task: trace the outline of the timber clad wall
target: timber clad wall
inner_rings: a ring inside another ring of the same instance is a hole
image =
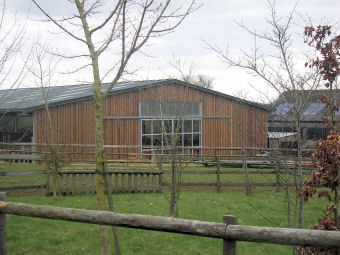
[[[120,145],[140,145],[140,120],[132,117],[139,117],[139,102],[144,101],[176,101],[181,102],[185,101],[202,102],[202,135],[201,142],[203,147],[258,147],[265,148],[267,144],[267,110],[254,106],[185,86],[176,84],[154,86],[147,89],[142,89],[119,94],[112,95],[107,98],[104,107],[104,118],[105,144]],[[91,100],[87,100],[51,107],[50,110],[55,131],[55,142],[61,144],[95,144],[95,137],[93,105]],[[34,111],[35,143],[48,143],[49,127],[45,109]],[[215,152],[206,150],[201,154],[212,154]],[[224,151],[220,154],[230,154],[230,152]],[[121,117],[115,120],[114,117]],[[125,150],[121,149],[122,154]]]

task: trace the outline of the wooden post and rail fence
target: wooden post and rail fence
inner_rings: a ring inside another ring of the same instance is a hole
[[[242,165],[244,156],[247,157],[248,162],[261,160],[265,163],[272,160],[277,157],[282,158],[282,157],[294,159],[296,153],[296,149],[275,148],[232,147],[209,147],[199,146],[197,147],[183,147],[183,155],[188,159],[187,163],[192,163],[203,164],[210,160],[212,164],[217,162],[217,157],[220,157],[221,161],[225,163],[236,164]],[[164,159],[167,159],[166,147],[153,148],[148,146],[105,145],[108,162],[114,164],[123,164],[127,165],[139,163],[142,164],[155,164],[159,156],[164,152]],[[26,143],[0,143],[0,160],[17,163],[44,162],[51,146],[50,144]],[[61,158],[69,160],[73,162],[87,162],[91,163],[95,162],[95,145],[91,144],[56,144],[52,146],[57,148]],[[307,154],[314,150],[304,149],[303,152],[305,156],[304,161],[311,161]]]
[[[281,185],[280,180],[280,174],[284,174],[284,170],[277,169],[273,170],[268,169],[262,170],[253,170],[247,169],[246,176],[243,182],[223,181],[223,175],[241,175],[245,176],[245,172],[240,169],[231,169],[221,170],[221,163],[216,163],[216,170],[202,170],[192,169],[188,167],[181,171],[181,175],[201,176],[216,175],[216,182],[186,182],[182,181],[180,184],[181,187],[216,187],[216,192],[221,192],[222,188],[243,187],[248,191],[252,188],[257,187],[275,187],[278,192]],[[109,185],[111,192],[125,192],[129,193],[146,192],[160,192],[171,185],[165,178],[171,174],[171,170],[164,170],[164,166],[160,164],[160,168],[143,168],[123,167],[108,169]],[[58,171],[57,192],[64,195],[77,194],[95,194],[95,178],[96,172],[94,168],[69,168]],[[51,181],[52,176],[45,170],[35,170],[31,171],[5,172],[0,172],[0,178],[5,177],[43,175],[45,182],[38,185],[31,185],[21,186],[17,185],[4,187],[0,187],[0,191],[6,191],[34,189],[45,189],[47,195],[52,193]],[[252,182],[250,177],[251,175],[271,176],[275,177],[272,182]],[[309,175],[311,171],[305,171],[303,175]],[[292,182],[289,186],[295,186]]]
[[[133,214],[122,214],[105,211],[100,211],[58,207],[9,202],[5,201],[6,194],[1,192],[0,197],[0,251],[2,255],[6,255],[7,246],[6,241],[6,215],[8,214],[49,219],[78,222],[111,226],[175,233],[221,239],[223,242],[222,255],[236,255],[236,243],[240,241],[298,246],[309,246],[336,249],[340,249],[340,232],[332,231],[280,228],[237,225],[237,220],[235,216],[227,215],[223,217],[223,223],[210,222],[168,217]]]
[[[247,157],[243,157],[243,169],[221,169],[223,163],[218,155],[215,163],[216,170],[210,169],[194,169],[189,166],[180,171],[182,175],[216,175],[216,182],[187,182],[181,181],[180,187],[216,187],[216,191],[220,192],[223,187],[245,187],[248,194],[251,188],[256,187],[276,187],[276,191],[279,191],[280,185],[280,175],[284,173],[285,169],[281,169],[277,167],[273,169],[264,169],[260,170],[248,169]],[[166,181],[165,177],[171,174],[171,170],[165,170],[166,167],[162,161],[162,156],[158,160],[157,167],[140,168],[127,166],[123,167],[109,168],[108,173],[109,185],[111,192],[159,192],[166,187],[170,187],[170,183]],[[94,168],[65,168],[58,171],[58,181],[57,192],[65,195],[85,193],[86,194],[94,194],[95,190],[95,178],[96,172]],[[51,182],[51,175],[45,170],[34,170],[32,171],[4,172],[0,172],[0,177],[36,175],[44,175],[46,182],[39,185],[16,186],[0,187],[0,191],[6,191],[28,189],[45,189],[47,194],[52,194]],[[272,182],[252,182],[250,177],[251,175],[275,176]],[[224,175],[244,175],[244,182],[224,182],[222,176]],[[302,174],[309,175],[311,171],[307,170]],[[292,182],[291,186],[295,186]]]

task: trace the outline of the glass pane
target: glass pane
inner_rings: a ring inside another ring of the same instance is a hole
[[[193,113],[192,109],[194,108],[192,104],[192,102],[187,102],[181,105],[182,109],[182,114],[183,116],[188,115],[193,115]]]
[[[160,120],[154,120],[152,121],[153,127],[153,134],[162,134],[162,121]]]
[[[16,117],[11,115],[7,115],[3,117],[2,117],[0,121],[0,128],[1,132],[13,132],[14,129],[15,131],[15,121]]]
[[[147,146],[151,145],[151,136],[142,136],[142,145],[149,145]]]
[[[192,145],[192,134],[185,134],[184,137],[184,146],[188,146],[191,147]]]
[[[278,105],[276,109],[275,114],[280,115],[285,115],[293,108],[294,104],[291,104],[286,103]]]
[[[193,146],[199,146],[200,144],[200,135],[198,134],[194,134],[193,137]]]
[[[151,102],[146,101],[145,102],[141,102],[141,116],[172,117],[177,117],[177,118],[190,115],[190,116],[194,115],[196,116],[200,115],[200,102],[171,102],[149,101]]]
[[[192,116],[193,115],[200,115],[200,102],[185,102],[185,104],[182,104],[183,110],[182,108],[182,112],[183,116],[188,116],[188,115]]]
[[[170,134],[172,133],[172,121],[170,120],[164,120],[164,129],[165,133]]]
[[[200,132],[200,128],[201,124],[200,126],[201,121],[199,120],[193,120],[193,132]]]
[[[151,121],[149,120],[143,120],[142,123],[142,134],[151,134]]]
[[[18,120],[17,127],[17,131],[18,133],[22,133],[26,132],[26,131],[31,129],[33,124],[33,118],[30,116],[19,116],[17,120]]]
[[[305,115],[308,114],[316,114],[318,113],[324,108],[325,104],[321,103],[311,103],[307,109],[305,110],[303,114]]]
[[[175,146],[182,146],[182,143],[183,135],[175,134],[172,136],[172,145]]]
[[[184,133],[192,133],[192,120],[184,120]]]
[[[161,146],[162,144],[162,136],[158,135],[157,136],[153,136],[153,146]]]
[[[176,146],[183,146],[183,135],[179,134],[177,136],[176,134],[173,138],[175,145]]]
[[[174,129],[173,133],[176,134],[182,133],[182,127],[183,121],[181,120],[174,120]]]
[[[181,116],[182,114],[180,110],[181,109],[180,104],[180,102],[161,102],[165,110],[166,108],[166,116],[176,117],[177,116]]]
[[[154,116],[158,115],[157,112],[157,103],[155,102],[141,102],[141,116]]]
[[[163,146],[172,146],[172,135],[171,134],[169,135],[165,135],[163,139]]]

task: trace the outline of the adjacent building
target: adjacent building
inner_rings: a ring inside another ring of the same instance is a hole
[[[326,109],[325,104],[319,102],[319,98],[321,94],[325,94],[326,97],[329,97],[329,90],[298,90],[296,91],[287,91],[281,94],[273,105],[268,117],[268,135],[270,147],[292,148],[296,148],[296,119],[299,118],[300,122],[302,142],[303,141],[303,148],[312,148],[314,139],[327,139],[329,131],[322,119],[323,115],[330,115],[329,109]],[[340,98],[340,90],[334,90],[333,93],[335,99],[339,102]],[[340,110],[336,114],[336,118],[340,120]]]

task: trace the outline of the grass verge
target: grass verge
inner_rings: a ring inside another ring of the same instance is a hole
[[[18,255],[23,254],[33,254],[37,255],[50,254],[70,255],[77,254],[101,254],[100,244],[97,225],[41,219],[7,215],[8,254]],[[222,222],[222,216],[229,214],[238,216],[238,224],[247,225],[270,226],[286,227],[286,219],[282,193],[261,193],[245,196],[243,192],[231,192],[225,193],[203,192],[196,193],[190,192],[181,193],[179,214],[181,218],[218,222]],[[120,237],[122,254],[126,255],[133,254],[222,254],[222,240],[184,235],[132,229],[119,228],[118,232]],[[118,213],[133,213],[168,216],[168,204],[164,198],[165,194],[113,194]],[[96,200],[94,196],[85,196],[77,196],[61,197],[56,202],[50,197],[33,197],[9,198],[10,201],[88,209],[96,209]],[[278,245],[238,242],[237,254],[291,254],[291,247]],[[305,206],[304,215],[305,226],[313,225],[322,213],[325,201],[313,200]],[[267,217],[271,222],[267,221],[263,216]]]

